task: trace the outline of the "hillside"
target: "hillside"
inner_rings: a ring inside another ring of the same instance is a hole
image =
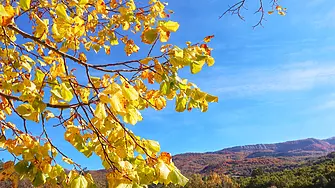
[[[300,164],[293,168],[277,169],[269,167],[267,172],[263,169],[254,169],[251,175],[246,177],[235,177],[231,178],[227,175],[215,173],[201,174],[194,174],[189,176],[189,181],[185,187],[186,188],[257,188],[335,188],[335,151],[325,156],[304,161]],[[181,188],[180,186],[168,185],[169,186],[157,185],[153,185],[149,188]]]
[[[314,160],[306,161],[296,168],[277,171],[265,172],[261,169],[256,170],[251,177],[241,177],[234,179],[239,183],[241,188],[260,188],[267,187],[290,188],[335,188],[335,152],[326,156],[315,159]]]
[[[205,174],[213,171],[216,172],[228,174],[236,176],[246,176],[250,174],[254,168],[262,167],[266,166],[267,167],[286,168],[294,166],[301,161],[325,155],[335,150],[335,137],[322,140],[313,138],[270,144],[262,144],[239,146],[228,148],[213,152],[201,153],[188,153],[176,155],[172,159],[182,172],[188,174],[198,173]]]
[[[195,174],[199,174],[207,176],[213,172],[221,174],[226,174],[236,178],[240,178],[242,184],[245,185],[249,184],[252,179],[248,179],[252,174],[255,169],[262,169],[262,172],[267,173],[276,173],[284,170],[294,169],[314,164],[314,161],[320,161],[319,157],[324,156],[331,152],[335,151],[335,137],[322,140],[311,138],[272,144],[262,144],[239,146],[228,148],[213,152],[201,153],[190,153],[180,154],[173,156],[173,160],[176,166],[187,176],[191,177]],[[92,175],[98,187],[106,187],[106,177],[105,179],[106,170],[98,170],[94,171],[89,171]],[[31,184],[25,181],[20,182],[21,187],[29,187]],[[8,187],[8,182],[0,182],[0,187]],[[333,152],[332,159],[335,155]]]

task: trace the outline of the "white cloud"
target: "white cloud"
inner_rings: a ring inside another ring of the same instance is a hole
[[[304,62],[283,65],[275,67],[259,68],[250,68],[231,70],[233,69],[218,69],[218,72],[213,75],[209,80],[213,80],[211,85],[205,83],[201,84],[206,90],[218,95],[231,96],[240,96],[260,94],[268,92],[277,92],[298,91],[311,89],[315,87],[327,85],[335,85],[335,63],[320,63],[308,61]],[[215,78],[215,75],[223,75],[221,76]]]

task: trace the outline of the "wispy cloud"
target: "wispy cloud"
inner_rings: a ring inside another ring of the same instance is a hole
[[[327,101],[325,103],[321,104],[315,108],[317,109],[315,110],[326,110],[335,109],[335,100],[331,100]]]
[[[308,0],[310,1],[306,2],[306,6],[308,7],[312,7],[320,5],[326,1],[327,0]]]
[[[335,7],[334,7],[327,12],[321,15],[317,15],[319,16],[313,21],[313,19],[311,23],[316,26],[321,28],[328,27],[335,27],[334,18],[335,20]]]
[[[292,10],[295,12],[290,15],[291,21],[292,24],[301,26],[302,25],[310,25],[314,27],[315,28],[323,29],[324,28],[331,28],[335,27],[334,21],[333,21],[335,17],[335,6],[327,1],[325,0],[313,0],[302,4],[298,3],[295,5],[293,5],[292,9],[289,8],[289,10]]]
[[[235,70],[227,69],[221,69],[217,75],[223,75],[216,78],[213,77],[209,79],[214,80],[212,86],[205,88],[216,94],[228,96],[240,96],[260,94],[268,92],[277,92],[298,91],[310,89],[320,86],[329,85],[335,85],[335,63],[321,63],[308,61],[298,63],[288,64],[276,67],[254,68],[248,68]]]

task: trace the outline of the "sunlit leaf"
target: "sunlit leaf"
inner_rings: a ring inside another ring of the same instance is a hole
[[[168,31],[175,32],[177,31],[179,27],[179,23],[177,22],[172,21],[168,21],[166,22],[162,22],[161,25],[162,26],[164,30]]]
[[[73,180],[72,179],[71,186],[69,187],[74,188],[84,188],[88,186],[88,183],[85,177],[81,175],[78,176],[78,177]]]
[[[31,0],[20,0],[19,4],[21,8],[25,11],[31,8],[30,7]]]
[[[68,102],[72,100],[73,96],[72,91],[71,93],[70,87],[69,87],[64,83],[62,83],[60,87],[61,95],[62,99]]]
[[[28,120],[33,120],[31,121],[39,122],[39,113],[36,111],[35,110],[32,106],[33,105],[27,104],[22,104],[16,108],[17,112],[24,118]]]

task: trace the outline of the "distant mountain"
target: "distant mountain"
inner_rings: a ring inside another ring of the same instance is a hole
[[[335,151],[335,137],[322,140],[313,138],[309,138],[305,139],[272,144],[262,144],[239,146],[223,149],[218,151],[203,153],[188,153],[176,155],[172,158],[177,167],[183,172],[187,174],[198,173],[207,173],[212,171],[234,175],[247,175],[251,173],[252,169],[259,167],[276,166],[279,168],[293,166],[304,160],[322,156],[334,151]]]
[[[335,138],[333,138],[322,140],[312,138],[308,138],[308,139],[299,140],[283,142],[284,143],[268,144],[260,144],[252,145],[240,146],[229,148],[227,148],[213,153],[224,153],[228,151],[229,152],[254,152],[265,151],[277,153],[288,153],[295,152],[293,153],[306,152],[329,152],[334,150],[335,148]]]

